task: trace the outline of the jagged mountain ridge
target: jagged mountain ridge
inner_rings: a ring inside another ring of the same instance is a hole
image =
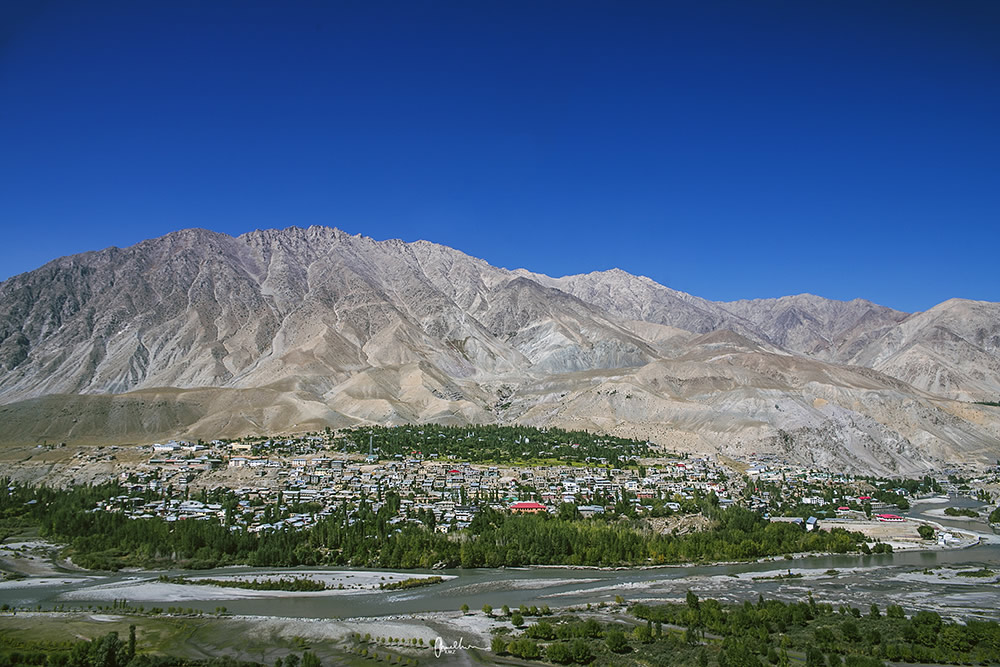
[[[909,315],[862,299],[845,302],[826,299],[808,293],[771,299],[761,299],[737,301],[721,304],[724,309],[745,319],[762,332],[775,344],[784,348],[824,359],[838,360],[837,352],[841,346],[869,332],[894,327]]]
[[[258,387],[292,378],[328,378],[329,387],[366,368],[429,362],[452,377],[498,377],[526,371],[559,372],[612,365],[639,365],[653,358],[643,341],[597,309],[565,293],[520,278],[455,251],[427,243],[380,242],[324,228],[254,232],[237,238],[202,230],[186,230],[122,250],[114,248],[60,260],[0,284],[3,363],[8,372],[0,380],[0,395],[5,401],[53,393],[113,393],[162,386],[192,387],[207,386]]]
[[[775,451],[798,460],[871,469],[928,469],[955,460],[995,458],[1000,448],[1000,420],[994,409],[947,400],[994,400],[1000,393],[998,304],[954,300],[913,316],[863,301],[837,302],[810,295],[728,303],[710,302],[617,270],[560,278],[502,269],[458,251],[428,242],[377,241],[326,227],[259,231],[234,237],[203,230],[186,230],[137,244],[62,258],[0,284],[0,404],[0,419],[8,441],[114,437],[133,440],[174,435],[224,435],[370,422],[446,421],[455,423],[512,420],[630,433],[672,446],[707,451]]]

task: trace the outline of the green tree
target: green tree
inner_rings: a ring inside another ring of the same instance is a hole
[[[862,637],[857,624],[852,618],[842,621],[840,629],[842,635],[845,642],[849,644],[853,644],[861,641]]]
[[[567,521],[579,520],[582,517],[580,512],[576,505],[572,503],[562,503],[558,509],[557,516],[560,520]]]
[[[589,662],[594,658],[589,643],[583,639],[577,638],[570,642],[570,647],[574,661],[581,664],[585,664]]]
[[[652,641],[653,637],[651,628],[647,625],[640,625],[635,628],[633,632],[636,640],[642,643],[649,643]]]
[[[126,654],[126,662],[131,660],[136,655],[136,627],[134,624],[129,626],[129,637]]]
[[[614,629],[607,631],[605,639],[605,644],[610,651],[617,653],[623,653],[628,651],[629,649],[628,643],[624,634],[621,630]]]
[[[111,632],[92,643],[89,651],[91,667],[118,667],[126,663],[127,646],[122,643],[118,636],[117,632]]]
[[[816,646],[809,646],[806,651],[806,667],[826,667],[824,655],[822,651]]]
[[[498,655],[504,655],[507,651],[507,641],[504,637],[500,636],[494,636],[491,642],[491,651]]]
[[[541,652],[537,643],[529,639],[522,638],[511,641],[506,650],[515,656],[527,659],[536,659],[541,656]]]
[[[738,640],[729,641],[725,651],[726,659],[726,667],[760,667],[761,663],[751,649],[743,642]]]
[[[833,631],[828,627],[823,627],[815,628],[814,635],[815,642],[824,647],[828,647],[833,645],[836,639]]]
[[[568,664],[574,661],[573,654],[568,644],[561,642],[556,642],[549,645],[546,650],[546,659],[552,662],[560,664]]]
[[[550,640],[555,638],[555,632],[553,626],[546,621],[539,621],[528,628],[525,634],[530,637],[543,640]]]

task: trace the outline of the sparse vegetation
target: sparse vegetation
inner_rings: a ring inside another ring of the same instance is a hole
[[[959,517],[978,518],[978,512],[968,508],[961,508],[949,507],[944,510],[944,515],[955,517]]]
[[[385,590],[402,590],[432,585],[440,583],[445,580],[439,576],[431,576],[427,577],[418,577],[410,578],[396,582],[380,583],[380,589]]]
[[[283,577],[276,579],[267,578],[249,579],[230,579],[224,580],[205,578],[168,577],[161,574],[160,581],[179,584],[213,586],[225,588],[234,588],[269,591],[286,591],[309,592],[327,590],[325,582],[305,577]]]
[[[978,570],[964,571],[956,573],[958,577],[981,578],[993,577],[997,573],[985,567]]]

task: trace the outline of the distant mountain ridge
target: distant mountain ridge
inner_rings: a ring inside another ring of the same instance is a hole
[[[133,245],[64,257],[0,284],[0,439],[9,442],[139,440],[301,430],[358,423],[511,421],[597,430],[647,438],[672,448],[740,454],[769,451],[794,460],[878,471],[924,470],[995,460],[1000,452],[1000,410],[974,403],[1000,397],[1000,304],[953,299],[922,313],[906,314],[863,300],[844,302],[808,295],[723,303],[701,299],[619,270],[553,278],[521,269],[508,271],[434,242],[376,241],[324,227],[254,231],[237,237],[193,228]]]

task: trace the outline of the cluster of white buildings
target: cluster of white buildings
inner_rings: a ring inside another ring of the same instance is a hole
[[[137,519],[158,516],[170,521],[193,520],[226,520],[222,505],[193,500],[202,490],[221,487],[232,489],[239,502],[237,509],[230,512],[230,522],[253,531],[305,527],[342,507],[356,508],[363,499],[377,510],[389,491],[401,496],[401,509],[395,521],[418,520],[432,514],[438,531],[468,526],[479,507],[489,506],[506,511],[555,511],[564,503],[575,504],[586,517],[607,511],[624,498],[639,512],[650,509],[654,499],[678,511],[682,500],[714,493],[724,502],[731,502],[724,470],[708,458],[658,461],[654,464],[618,469],[609,467],[570,465],[530,466],[483,465],[419,457],[378,460],[373,456],[330,452],[317,447],[303,449],[309,453],[289,454],[286,441],[283,454],[259,455],[261,447],[217,441],[206,445],[177,442],[152,445],[152,458],[138,470],[122,473],[122,481],[129,481],[134,494],[152,491],[160,496],[154,501],[145,501],[149,494],[118,497],[99,509],[122,511]],[[265,520],[275,514],[262,508],[275,502],[287,509],[309,504],[312,511],[291,514],[285,509],[280,520]]]

